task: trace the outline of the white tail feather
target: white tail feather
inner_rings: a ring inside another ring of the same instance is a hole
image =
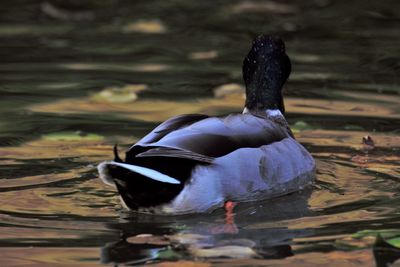
[[[167,183],[176,184],[180,184],[180,181],[176,179],[157,171],[152,169],[135,165],[128,164],[116,162],[110,162],[106,164],[108,164],[115,165],[126,169],[131,171],[142,175],[154,180]]]

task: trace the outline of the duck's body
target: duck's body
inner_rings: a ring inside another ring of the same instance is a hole
[[[284,112],[280,89],[288,75],[284,71],[290,71],[290,64],[271,68],[264,70],[267,74],[277,74],[278,78],[269,83],[257,75],[257,71],[264,72],[255,61],[260,58],[259,53],[254,60],[254,51],[268,45],[265,51],[276,51],[287,57],[277,42],[281,40],[270,37],[262,36],[255,40],[253,47],[244,63],[244,76],[247,88],[256,86],[279,87],[279,95],[269,89],[268,93],[247,90],[246,108],[242,114],[236,114],[225,117],[211,117],[199,114],[183,115],[172,118],[163,123],[130,148],[127,152],[124,163],[115,152],[115,161],[101,163],[98,167],[101,179],[107,184],[116,185],[125,207],[134,210],[176,214],[206,212],[222,206],[225,201],[253,201],[275,197],[299,190],[312,181],[316,165],[312,157],[294,138],[282,113]],[[261,58],[273,61],[276,57],[268,57],[269,53],[262,53]],[[256,85],[248,79],[249,75],[258,79]]]

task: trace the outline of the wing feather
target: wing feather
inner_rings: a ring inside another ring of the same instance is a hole
[[[223,156],[240,148],[248,147],[252,148],[270,144],[281,140],[291,135],[283,125],[272,120],[250,114],[240,114],[230,115],[224,118],[210,117],[205,115],[193,114],[175,117],[163,123],[129,149],[127,153],[127,159],[131,160],[136,157],[172,157],[188,159],[201,162],[208,163],[212,162],[215,158]]]
[[[192,160],[209,164],[215,160],[215,158],[199,154],[194,152],[164,147],[156,147],[158,148],[153,148],[141,153],[137,154],[136,157],[168,157],[183,158]]]
[[[198,114],[188,114],[184,115],[180,115],[172,118],[164,122],[158,126],[151,132],[143,138],[136,144],[135,145],[147,144],[151,143],[156,142],[164,137],[173,131],[175,131],[183,127],[198,121],[201,120],[205,119],[209,117],[208,115]]]

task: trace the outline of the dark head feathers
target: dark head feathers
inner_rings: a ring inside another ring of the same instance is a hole
[[[283,100],[281,92],[282,87],[291,73],[291,65],[289,57],[286,55],[284,42],[278,37],[266,35],[260,35],[253,40],[251,48],[243,63],[243,77],[246,87],[246,107],[251,110],[279,109],[284,112]]]

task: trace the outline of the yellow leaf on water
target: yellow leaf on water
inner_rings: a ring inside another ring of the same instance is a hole
[[[213,89],[213,90],[215,97],[220,98],[222,98],[231,95],[239,95],[243,97],[244,100],[245,89],[244,86],[236,83],[230,83],[228,84],[224,84],[217,87]]]
[[[296,6],[277,2],[269,1],[256,2],[254,1],[243,1],[234,5],[232,8],[233,13],[270,13],[285,14],[289,14],[297,12],[298,10]]]
[[[195,60],[200,60],[213,59],[217,57],[218,56],[218,52],[214,50],[210,50],[212,51],[193,52],[189,54],[189,58]]]
[[[96,134],[90,133],[86,133],[78,131],[74,132],[62,132],[52,133],[45,135],[42,136],[42,139],[52,141],[64,141],[68,142],[75,141],[100,141],[104,139],[104,137]]]
[[[91,99],[98,102],[119,103],[127,103],[134,102],[138,97],[137,93],[138,93],[147,89],[148,89],[148,86],[144,84],[130,84],[120,87],[108,87],[97,93],[92,95]]]
[[[122,31],[126,33],[138,32],[143,33],[150,33],[155,34],[166,33],[167,29],[165,25],[159,20],[141,20],[125,25],[122,29]]]

